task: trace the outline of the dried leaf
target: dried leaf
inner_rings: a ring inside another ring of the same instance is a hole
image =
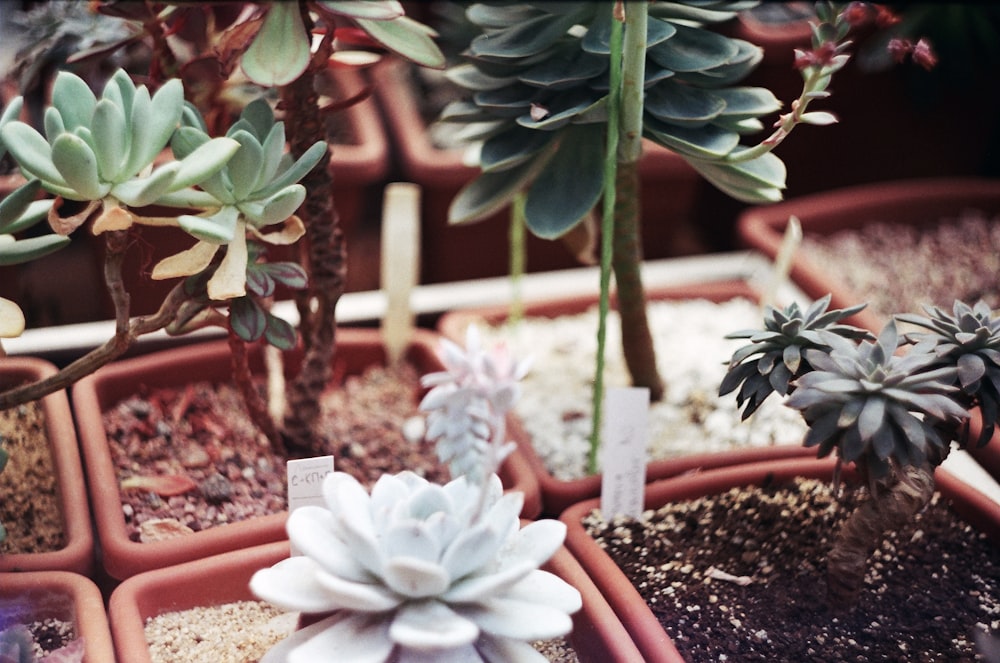
[[[183,494],[192,490],[197,487],[194,481],[186,475],[173,475],[151,476],[136,475],[122,480],[120,486],[122,490],[143,490],[154,493],[162,497],[169,497]]]

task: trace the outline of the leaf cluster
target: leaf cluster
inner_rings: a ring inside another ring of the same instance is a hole
[[[467,62],[450,69],[447,76],[470,93],[470,99],[452,104],[442,112],[441,121],[467,124],[466,139],[483,141],[481,156],[482,175],[460,193],[449,212],[453,222],[476,221],[505,206],[516,192],[527,187],[526,219],[533,232],[544,237],[560,237],[584,217],[601,197],[609,80],[612,7],[605,2],[511,3],[477,3],[468,9],[467,18],[481,30],[463,54]],[[763,129],[760,117],[778,110],[781,103],[766,89],[736,85],[761,61],[761,48],[713,31],[706,26],[725,21],[754,2],[651,2],[649,10],[645,64],[643,136],[678,153],[718,187],[740,200],[759,202],[778,200],[786,172],[779,159],[768,153],[742,162],[734,161],[743,135]]]
[[[1000,417],[1000,318],[995,318],[989,306],[983,300],[972,306],[956,299],[951,314],[937,307],[925,307],[928,317],[910,314],[897,315],[897,319],[929,330],[905,334],[906,341],[915,344],[914,351],[931,353],[936,357],[935,366],[956,368],[955,384],[960,390],[959,396],[967,408],[979,407],[983,426],[976,446],[983,446],[990,440]]]
[[[804,352],[809,349],[826,350],[830,348],[826,335],[832,335],[852,339],[874,338],[866,330],[840,322],[863,309],[865,304],[843,309],[827,310],[832,297],[828,295],[812,303],[805,312],[794,302],[780,310],[767,306],[764,318],[764,328],[760,330],[742,330],[725,335],[731,339],[747,338],[750,343],[736,350],[730,360],[729,368],[720,385],[719,394],[725,395],[740,387],[736,398],[744,420],[751,416],[772,392],[784,396],[794,390],[791,381],[813,369]]]

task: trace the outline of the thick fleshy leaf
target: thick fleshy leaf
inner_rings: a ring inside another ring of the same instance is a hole
[[[333,515],[328,509],[316,506],[307,505],[293,511],[289,515],[286,525],[290,541],[302,554],[315,560],[318,565],[329,574],[340,577],[350,581],[363,582],[371,579],[370,574],[354,559],[346,545],[334,534]]]
[[[419,65],[436,69],[443,69],[446,64],[445,56],[433,40],[427,28],[409,17],[402,16],[391,21],[380,21],[365,19],[357,19],[358,25],[373,39],[389,50]]]
[[[175,179],[180,168],[179,162],[171,162],[154,170],[148,177],[136,177],[113,187],[110,192],[112,196],[132,207],[140,207],[152,204],[172,189],[180,188],[175,186]]]
[[[0,338],[16,338],[22,334],[25,328],[25,318],[23,313],[19,306],[10,300],[0,297]],[[6,456],[2,459],[6,462]]]
[[[565,635],[572,630],[572,620],[565,612],[536,602],[493,598],[481,604],[461,605],[455,609],[461,615],[473,621],[484,631],[492,635],[530,641],[548,639]]]
[[[275,123],[265,136],[261,145],[262,149],[261,163],[257,180],[251,190],[256,191],[265,187],[273,180],[281,164],[285,148],[285,134],[284,123]]]
[[[697,127],[704,126],[723,112],[727,106],[726,101],[714,91],[677,83],[671,80],[665,80],[651,88],[647,93],[645,101],[645,111],[664,121],[675,125]]]
[[[132,113],[133,132],[129,162],[130,172],[137,172],[153,162],[167,144],[179,124],[184,107],[184,90],[180,79],[171,79],[156,91],[148,105],[149,116],[142,116],[141,111],[146,105],[145,101],[148,97],[143,88],[137,90]],[[145,126],[136,132],[136,124]]]
[[[509,130],[498,136],[488,140],[483,145],[480,153],[481,167],[484,171],[504,170],[520,164],[535,156],[544,149],[556,138],[556,134],[530,129],[517,127]]]
[[[740,164],[730,164],[693,159],[687,162],[700,174],[718,189],[736,200],[751,204],[772,203],[782,200],[784,185],[778,186],[759,183],[758,177],[747,169],[748,162]],[[757,160],[759,166],[764,166],[762,173],[777,175],[779,171],[784,174],[784,164],[775,155],[767,154]]]
[[[479,635],[479,628],[472,622],[459,615],[446,604],[436,601],[417,602],[406,603],[398,610],[392,621],[389,633],[390,639],[404,647],[424,651],[438,649],[449,649],[473,643]]]
[[[63,187],[68,187],[66,182],[52,161],[52,150],[48,142],[31,126],[21,122],[10,122],[0,130],[0,135],[11,154],[27,177],[33,177],[42,180],[45,184],[51,182]]]
[[[967,387],[973,384],[982,378],[986,372],[986,366],[983,360],[978,354],[968,353],[960,356],[957,361],[958,375],[960,382],[963,387]]]
[[[571,128],[562,136],[558,150],[541,171],[529,190],[525,205],[525,216],[528,227],[539,237],[551,239],[561,236],[585,217],[600,199],[603,189],[604,130],[602,126],[580,125]]]
[[[0,201],[0,233],[15,233],[31,224],[25,223],[16,227],[13,226],[14,222],[19,220],[28,210],[31,204],[35,199],[40,189],[40,182],[36,180],[31,180],[17,188]]]
[[[97,158],[90,146],[81,138],[73,134],[65,133],[57,137],[52,143],[52,162],[68,185],[77,193],[77,200],[94,200],[99,199],[106,195],[110,189],[110,185],[102,183],[99,176]]]
[[[324,8],[334,13],[355,18],[364,18],[376,20],[390,20],[404,15],[404,9],[401,3],[396,0],[382,0],[363,2],[358,2],[354,0],[319,0],[318,4]]]
[[[95,95],[83,79],[66,71],[60,71],[56,76],[52,91],[52,105],[58,109],[66,129],[70,131],[79,126],[90,126],[97,100]]]
[[[209,298],[218,301],[226,300],[244,296],[246,292],[245,286],[248,257],[246,236],[243,224],[237,224],[237,229],[233,238],[229,243],[222,261],[206,285]]]
[[[322,572],[315,572],[315,576],[318,582],[338,606],[361,612],[383,612],[394,609],[404,601],[403,597],[395,593],[382,584],[354,582]]]
[[[587,81],[598,76],[608,68],[608,62],[606,58],[579,50],[572,50],[566,49],[519,75],[518,79],[529,85],[550,90],[568,89],[583,84]]]
[[[580,593],[577,589],[561,578],[549,572],[541,570],[536,570],[512,586],[505,594],[506,598],[517,599],[532,602],[540,602],[570,614],[574,613],[582,608],[582,598]]]
[[[257,228],[281,222],[291,217],[306,198],[306,188],[300,184],[292,184],[279,191],[266,200],[237,203],[237,207]]]
[[[188,276],[199,273],[208,267],[218,249],[218,245],[204,241],[200,241],[191,248],[163,259],[152,270],[151,279],[158,280]]]
[[[253,82],[265,86],[277,86],[286,85],[297,79],[308,67],[310,56],[310,42],[303,23],[298,3],[286,2],[275,2],[270,4],[262,26],[251,44],[243,55],[241,65],[244,72]]]
[[[102,179],[109,182],[117,182],[130,147],[129,143],[131,136],[127,128],[127,121],[123,111],[120,106],[107,99],[103,99],[96,104],[91,128],[95,143],[98,147],[97,153],[99,173]]]
[[[278,174],[265,188],[257,190],[254,194],[259,198],[269,197],[292,184],[296,183],[312,170],[325,154],[327,150],[327,144],[322,141],[317,141],[300,157],[284,169],[280,169]]]
[[[492,573],[480,575],[472,575],[452,584],[440,597],[451,603],[467,603],[480,602],[498,594],[506,587],[521,580],[538,567],[529,560],[517,560],[505,568]]]
[[[215,244],[224,244],[233,240],[237,232],[239,213],[234,207],[224,207],[214,214],[206,217],[187,215],[182,215],[178,217],[179,226],[193,236],[203,241]]]
[[[648,56],[656,63],[675,72],[684,72],[703,71],[710,68],[726,64],[740,53],[738,46],[728,37],[703,29],[674,23],[677,32],[668,39],[648,49]]]
[[[337,659],[354,663],[384,663],[389,660],[394,646],[388,635],[389,622],[378,616],[358,615],[349,613],[345,617],[328,623],[315,631],[306,630],[309,637],[299,644],[288,654],[287,659],[275,659],[273,663],[315,663],[329,660],[331,652],[336,652]],[[264,659],[260,663],[272,663],[271,659]],[[325,623],[320,621],[317,626]]]
[[[453,582],[462,578],[486,564],[496,553],[503,540],[498,531],[491,527],[483,526],[464,529],[451,544],[441,559],[441,564],[448,572]]]
[[[758,87],[738,87],[712,90],[715,94],[725,101],[726,106],[722,113],[723,116],[745,119],[757,117],[775,112],[780,109],[782,104],[769,89]]]
[[[4,240],[12,240],[11,235],[0,235],[0,266],[8,266],[32,261],[54,252],[70,243],[71,237],[54,234],[47,234],[39,236],[10,241]]]
[[[339,608],[341,604],[330,596],[322,585],[315,580],[318,572],[318,565],[312,558],[304,556],[294,556],[279,562],[268,568],[258,570],[251,578],[249,586],[255,596],[284,610],[314,613],[329,611]]]
[[[237,142],[240,146],[226,164],[226,171],[231,183],[233,196],[237,202],[245,201],[253,191],[258,180],[263,162],[263,149],[257,138],[247,131],[240,130],[229,134],[229,138]]]
[[[739,145],[739,134],[723,130],[713,125],[694,128],[670,124],[647,115],[644,121],[644,134],[663,146],[676,152],[682,156],[694,159],[714,161],[726,157]]]
[[[499,211],[510,203],[514,197],[534,176],[551,155],[555,152],[557,145],[553,144],[536,158],[504,171],[484,173],[462,188],[452,201],[448,213],[448,222],[454,224],[468,223],[481,220]]]
[[[517,80],[517,76],[501,77],[490,76],[470,63],[465,63],[449,68],[445,73],[446,78],[453,83],[468,90],[478,91],[498,89],[509,85]]]
[[[470,50],[473,55],[482,57],[521,58],[539,54],[549,48],[576,23],[576,17],[572,15],[540,15],[523,22],[516,23],[499,32],[479,35],[471,41]]]
[[[240,144],[236,141],[222,136],[202,143],[179,161],[180,166],[173,182],[173,190],[200,184],[220,171],[240,149]]]

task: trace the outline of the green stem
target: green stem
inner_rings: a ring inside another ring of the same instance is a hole
[[[592,423],[588,461],[588,472],[594,475],[598,470],[598,459],[604,387],[603,381],[606,338],[606,320],[609,308],[615,210],[616,202],[617,156],[619,137],[619,117],[622,84],[621,57],[623,30],[621,22],[613,18],[610,41],[610,85],[608,109],[608,126],[604,168],[604,192],[603,197],[600,269],[600,290],[596,361],[592,407]]]
[[[624,42],[622,94],[621,145],[618,153],[617,198],[615,207],[613,265],[617,289],[622,336],[622,350],[634,386],[648,388],[652,402],[662,399],[664,384],[658,372],[655,351],[646,313],[646,298],[641,276],[642,264],[640,190],[638,166],[642,151],[643,105],[643,88],[647,42],[648,4],[627,2]]]
[[[514,326],[524,317],[524,307],[522,293],[522,287],[523,276],[526,272],[527,261],[526,242],[526,223],[524,211],[526,198],[525,192],[520,192],[515,197],[511,206],[511,211],[509,231],[509,239],[510,261],[509,266],[512,289],[511,305],[508,314],[508,322]]]

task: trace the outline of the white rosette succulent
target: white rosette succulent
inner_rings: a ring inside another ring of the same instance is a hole
[[[331,661],[414,663],[545,661],[529,642],[566,635],[572,628],[570,615],[582,606],[578,591],[556,576],[538,568],[562,545],[566,528],[559,521],[543,520],[518,527],[523,496],[515,491],[504,495],[498,476],[492,474],[484,488],[462,476],[441,487],[410,472],[382,476],[369,493],[349,474],[336,472],[328,476],[322,489],[327,508],[306,505],[289,516],[287,527],[291,543],[302,553],[256,573],[250,583],[255,596],[287,610],[330,615],[301,629],[270,650],[261,663],[319,663]]]

